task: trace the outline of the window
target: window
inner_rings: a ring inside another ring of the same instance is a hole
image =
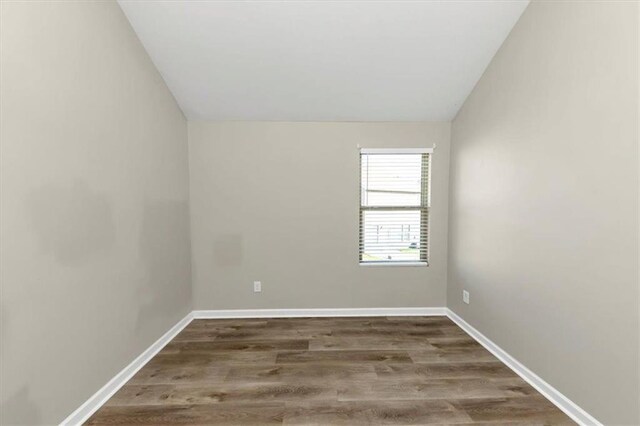
[[[432,149],[405,149],[399,150],[377,149],[362,149],[360,153],[361,173],[361,181],[359,241],[359,259],[361,264],[413,264],[417,263],[428,264],[428,237],[430,194],[430,163]]]

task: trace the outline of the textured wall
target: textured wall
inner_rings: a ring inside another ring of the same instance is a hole
[[[185,118],[115,2],[2,2],[1,19],[2,56],[1,103],[1,324],[2,344],[0,420],[4,424],[53,424],[62,420],[186,314],[191,309],[188,208],[187,129]]]
[[[433,306],[445,306],[446,290],[449,123],[298,123],[234,122],[224,123],[189,122],[189,136],[194,302],[196,309],[272,308],[323,308]],[[429,267],[362,267],[358,260],[359,157],[358,144],[364,147],[437,147],[432,162],[431,258]],[[254,294],[251,283],[255,280],[262,280],[263,292]]]
[[[448,306],[544,379],[605,424],[639,424],[638,319],[638,2],[551,2],[535,1],[528,7],[452,124]],[[471,291],[471,304],[462,304],[462,289]]]

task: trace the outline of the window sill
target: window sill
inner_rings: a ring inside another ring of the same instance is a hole
[[[366,267],[428,267],[430,263],[426,262],[360,262],[358,265]]]

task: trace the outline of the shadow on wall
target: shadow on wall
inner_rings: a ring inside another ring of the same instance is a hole
[[[49,183],[31,191],[25,199],[26,218],[31,224],[39,247],[42,252],[52,256],[59,265],[75,267],[80,266],[111,250],[115,242],[115,228],[113,216],[113,210],[110,199],[101,192],[92,190],[82,179],[64,183]],[[9,383],[2,383],[2,400],[0,404],[0,424],[40,424],[43,414],[30,393],[30,385],[25,384],[20,387],[11,387],[11,394],[7,395]],[[4,364],[9,357],[9,327],[16,324],[9,324],[7,306],[2,306],[1,318],[2,350],[2,370],[4,378],[10,367]],[[20,356],[13,352],[11,356]],[[27,376],[19,379],[26,380]]]
[[[12,395],[0,403],[0,424],[7,425],[34,425],[41,424],[41,417],[39,408],[31,398],[28,386],[25,385]]]
[[[145,200],[139,242],[139,251],[146,275],[138,291],[139,310],[136,325],[136,334],[140,336],[155,335],[157,331],[167,329],[166,319],[180,313],[180,307],[188,307],[191,300],[191,289],[187,282],[190,278],[190,251],[188,206],[187,201],[159,200]]]
[[[110,250],[115,240],[115,228],[113,218],[113,211],[110,200],[101,193],[90,189],[84,181],[76,180],[72,185],[55,185],[51,184],[38,188],[29,194],[26,203],[30,220],[37,235],[42,250],[47,253],[51,253],[57,262],[66,266],[77,266],[85,263],[95,257]]]

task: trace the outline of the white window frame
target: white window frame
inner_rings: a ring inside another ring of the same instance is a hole
[[[431,199],[431,179],[432,163],[434,148],[361,148],[359,154],[359,214],[358,253],[359,265],[369,267],[381,266],[388,267],[418,266],[425,267],[429,266],[429,251],[430,241],[429,234]],[[428,166],[422,184],[422,205],[418,207],[412,206],[374,207],[362,205],[362,155],[369,154],[429,154],[427,158]],[[362,248],[363,232],[363,216],[365,211],[380,210],[419,210],[426,213],[426,223],[424,227],[421,226],[420,235],[420,261],[401,261],[397,260],[377,261],[363,261],[362,258],[364,252]]]

